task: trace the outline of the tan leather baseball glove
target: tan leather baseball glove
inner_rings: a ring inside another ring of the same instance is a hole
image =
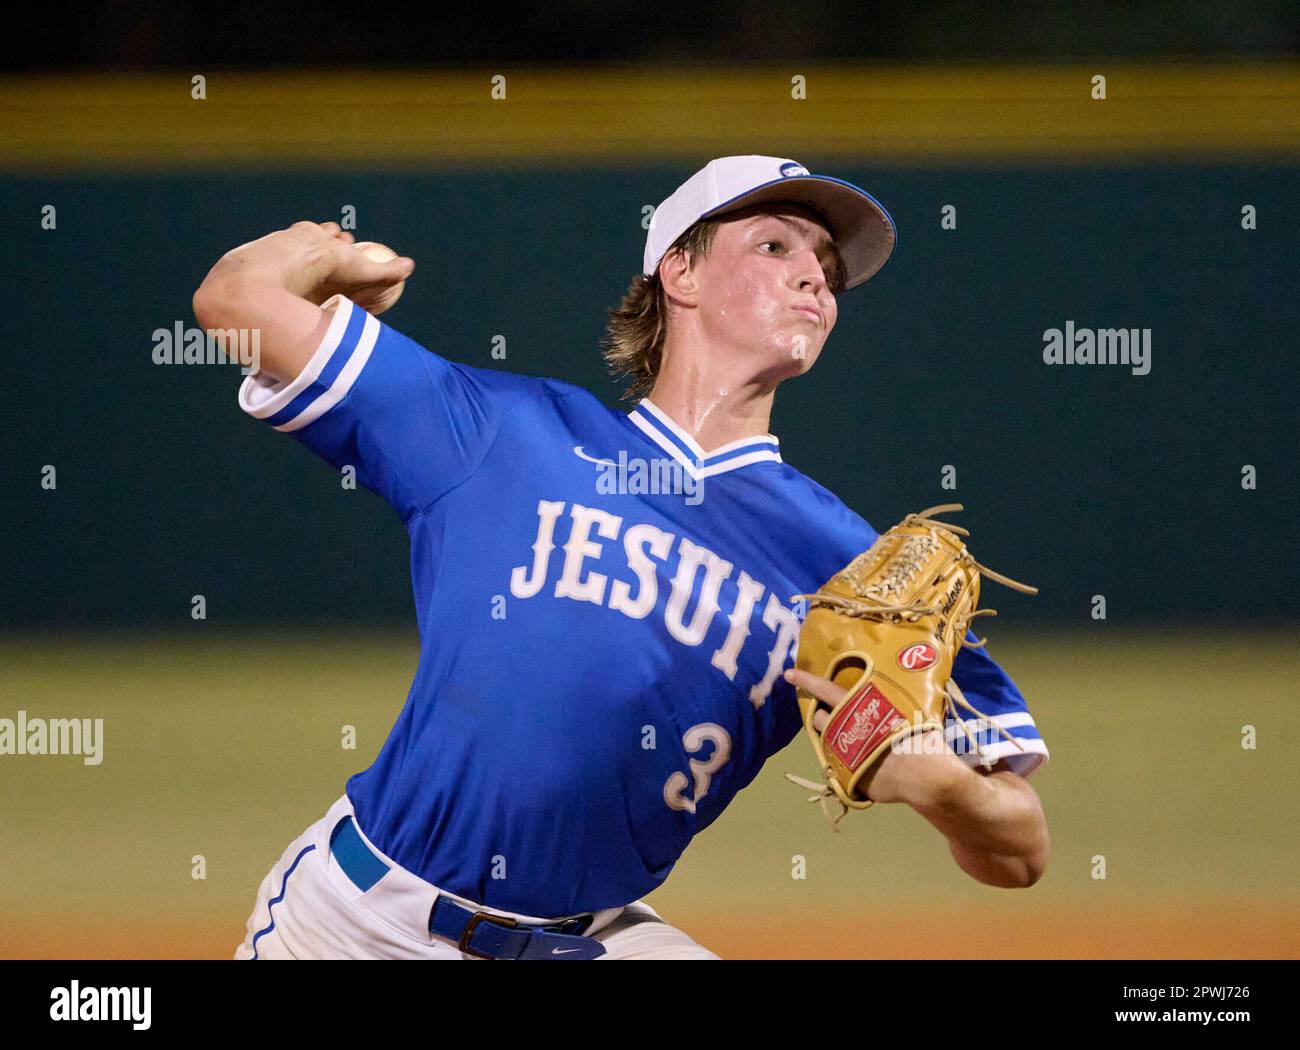
[[[978,609],[981,574],[1023,593],[1036,594],[1037,589],[999,575],[976,562],[961,540],[970,533],[933,515],[964,509],[961,504],[945,504],[909,515],[811,595],[795,595],[809,604],[799,640],[796,666],[848,690],[834,707],[801,689],[797,693],[803,721],[825,779],[824,784],[786,774],[793,782],[817,792],[810,800],[820,802],[833,828],[849,809],[864,809],[874,805],[861,784],[894,745],[927,729],[942,729],[946,712],[956,719],[986,766],[992,766],[956,710],[956,705],[983,717],[966,699],[950,674],[961,645],[982,646],[966,641],[968,625],[979,615],[995,615],[994,610]],[[833,817],[827,803],[839,803],[840,813]]]

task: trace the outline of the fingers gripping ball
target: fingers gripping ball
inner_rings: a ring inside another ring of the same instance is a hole
[[[376,316],[391,308],[401,296],[405,287],[405,280],[386,288],[358,294],[355,302],[369,313]],[[389,262],[398,257],[395,251],[379,242],[367,242],[353,243],[352,249],[363,252],[368,259],[382,263]]]
[[[800,689],[797,695],[806,731],[812,743],[825,783],[816,783],[786,774],[794,782],[817,791],[811,801],[838,802],[842,812],[830,819],[833,827],[849,809],[864,809],[874,804],[862,786],[893,744],[929,729],[942,729],[946,713],[959,721],[957,705],[978,715],[950,676],[972,619],[995,612],[977,609],[982,575],[1027,594],[1037,590],[1004,577],[976,563],[962,541],[967,531],[932,516],[963,508],[961,504],[946,504],[908,515],[813,594],[795,596],[807,600],[810,608],[801,630],[795,666],[847,690],[834,705]],[[970,742],[984,760],[983,750],[961,721]]]

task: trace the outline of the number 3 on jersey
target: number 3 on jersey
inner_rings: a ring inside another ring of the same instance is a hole
[[[706,760],[690,759],[689,764],[693,781],[693,790],[689,798],[685,793],[688,783],[687,776],[679,771],[669,777],[664,787],[664,800],[670,808],[694,813],[698,802],[708,793],[713,774],[729,760],[732,747],[730,736],[724,728],[714,723],[701,723],[690,728],[683,735],[683,744],[688,752],[699,752],[708,742],[713,744],[712,755]]]

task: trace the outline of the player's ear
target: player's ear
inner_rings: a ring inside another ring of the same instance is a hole
[[[699,289],[694,261],[685,249],[676,249],[667,253],[660,263],[659,270],[660,281],[666,295],[672,300],[689,305],[695,305],[698,300]]]

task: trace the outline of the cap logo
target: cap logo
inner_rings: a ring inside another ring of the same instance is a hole
[[[780,167],[780,173],[783,177],[800,176],[808,176],[810,173],[806,167],[801,164],[789,162]]]

